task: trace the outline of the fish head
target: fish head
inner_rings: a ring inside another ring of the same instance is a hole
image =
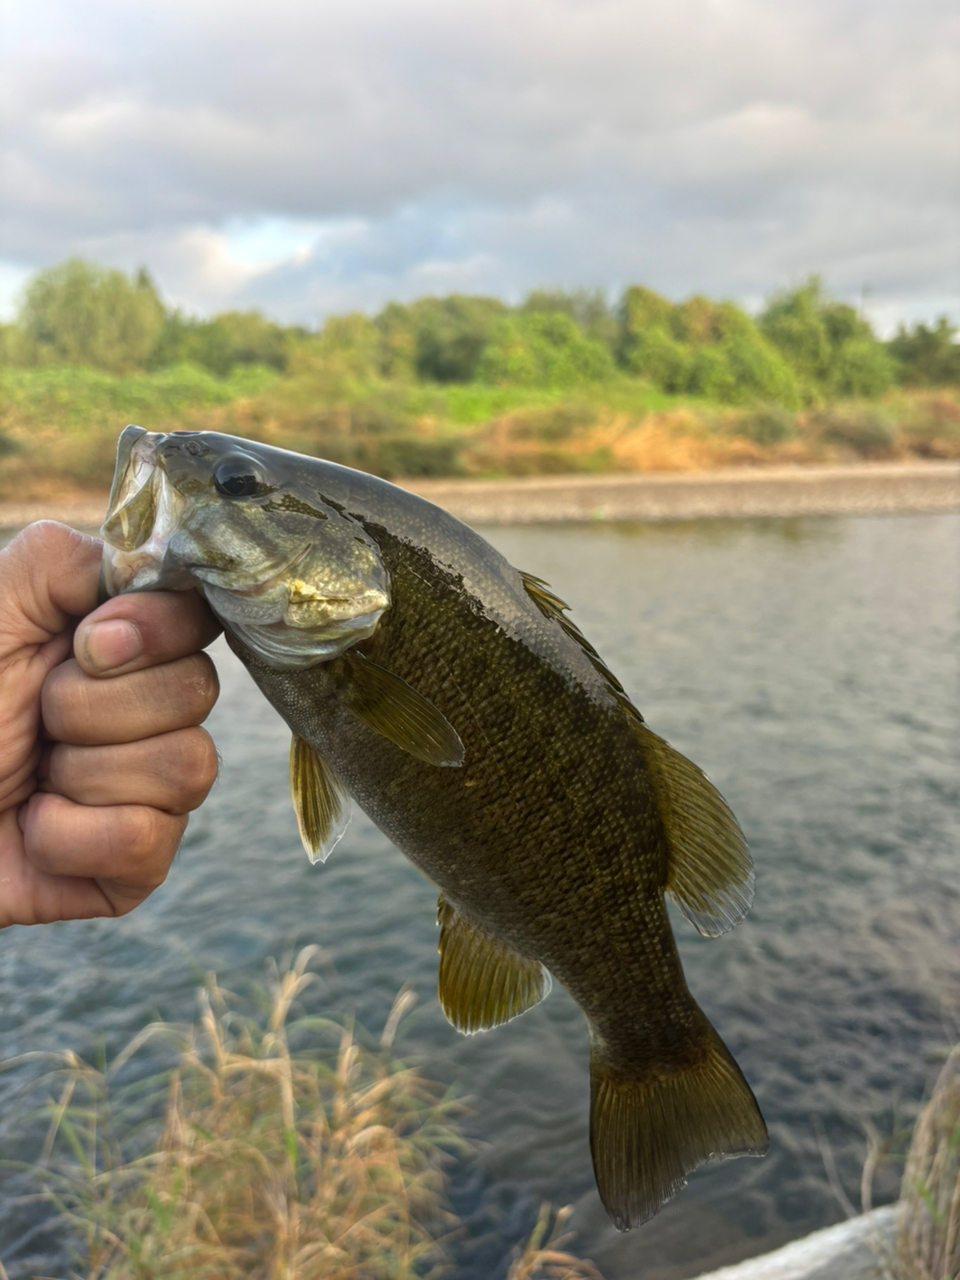
[[[353,644],[372,635],[390,602],[390,579],[376,543],[357,520],[320,495],[303,468],[305,460],[283,450],[211,432],[152,433],[129,425],[120,437],[114,481],[101,534],[104,541],[104,582],[109,595],[130,591],[199,589],[227,629],[274,667],[305,667],[337,656]]]

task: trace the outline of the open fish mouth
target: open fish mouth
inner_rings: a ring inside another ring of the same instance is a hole
[[[160,462],[157,447],[162,436],[129,426],[121,437],[114,480],[106,518],[100,532],[104,542],[104,586],[109,594],[156,589],[187,589],[195,584],[184,569],[171,563],[168,553],[171,539],[181,524],[185,501],[169,480]]]

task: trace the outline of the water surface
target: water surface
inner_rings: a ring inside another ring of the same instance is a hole
[[[435,1001],[435,891],[359,812],[326,866],[311,868],[300,849],[285,778],[289,733],[221,643],[215,650],[224,692],[210,723],[224,757],[222,780],[192,825],[167,885],[131,917],[0,934],[0,1057],[40,1048],[116,1049],[152,1017],[190,1018],[196,985],[210,968],[231,988],[262,975],[265,959],[317,941],[329,956],[326,983],[307,994],[308,1008],[351,1012],[371,1028],[381,1025],[401,981],[410,980],[422,998],[399,1046],[435,1077],[454,1081],[474,1099],[467,1127],[489,1145],[455,1180],[456,1203],[472,1227],[458,1254],[458,1280],[499,1280],[512,1245],[529,1226],[540,1199],[577,1204],[578,1248],[596,1259],[608,1280],[668,1280],[769,1247],[844,1216],[824,1163],[856,1204],[869,1123],[900,1141],[946,1046],[957,1039],[960,942],[960,516],[497,528],[484,531],[510,560],[550,581],[655,729],[704,767],[728,798],[747,832],[757,864],[757,899],[749,919],[722,940],[703,940],[681,919],[675,925],[691,988],[735,1054],[759,1097],[773,1136],[767,1159],[726,1162],[695,1174],[687,1190],[644,1229],[621,1237],[608,1225],[594,1193],[587,1143],[587,1043],[583,1019],[563,990],[504,1029],[464,1039],[446,1024]],[[0,1254],[11,1277],[66,1273],[65,1260],[41,1211],[11,1204],[15,1182],[0,1183]],[[15,1115],[0,1106],[0,1144],[10,1156]],[[878,1202],[896,1194],[892,1169],[877,1179]],[[0,1103],[15,1089],[10,1076],[0,1076]]]

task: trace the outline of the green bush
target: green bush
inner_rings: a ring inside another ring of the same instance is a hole
[[[613,359],[607,347],[597,341],[586,338],[571,318],[561,312],[525,312],[505,316],[497,323],[479,361],[476,378],[483,382],[501,385],[570,387],[592,382],[601,382],[612,378],[616,372]]]
[[[830,395],[837,397],[852,397],[875,398],[887,391],[894,383],[896,367],[891,357],[879,342],[858,337],[853,337],[838,344],[835,349],[826,381],[826,389]]]
[[[892,455],[897,436],[896,425],[889,414],[878,408],[864,405],[830,407],[817,414],[812,424],[816,433],[826,442],[847,447],[861,457],[881,459]]]
[[[937,386],[960,385],[960,344],[956,342],[957,330],[945,316],[941,316],[933,327],[919,322],[910,330],[901,325],[895,337],[888,345],[888,349],[898,368],[898,380],[908,386]]]
[[[739,417],[734,425],[735,433],[763,447],[781,443],[791,438],[795,433],[796,425],[794,415],[780,405],[774,404],[763,404]]]
[[[894,381],[896,366],[874,334],[869,322],[852,307],[828,299],[818,276],[811,276],[801,287],[775,294],[758,321],[761,332],[775,345],[795,371],[809,398],[848,396],[876,397],[887,390]]]
[[[676,394],[686,391],[689,383],[692,353],[689,348],[675,338],[665,325],[658,324],[631,334],[629,342],[621,345],[621,361],[626,371],[648,381],[660,389],[669,393]]]
[[[133,373],[121,376],[90,368],[67,366],[0,370],[0,395],[5,411],[25,425],[43,426],[53,421],[78,430],[112,420],[121,429],[126,422],[140,418],[149,427],[181,419],[192,410],[216,407],[261,394],[277,380],[275,372],[258,367],[236,370],[228,379],[219,379],[195,365],[184,365],[149,373]]]
[[[283,371],[288,365],[292,342],[291,331],[272,323],[257,311],[223,313],[208,321],[186,318],[179,313],[168,316],[147,364],[150,368],[157,369],[190,363],[199,365],[220,377],[227,377],[236,366],[260,365]]]
[[[522,304],[522,311],[544,313],[557,312],[568,315],[586,337],[602,342],[614,353],[618,345],[619,327],[617,315],[611,310],[604,291],[600,289],[553,289],[541,288],[531,292]]]

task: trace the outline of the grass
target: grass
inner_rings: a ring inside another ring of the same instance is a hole
[[[12,369],[0,372],[0,500],[52,500],[109,487],[117,434],[129,420],[154,430],[207,429],[248,437],[366,469],[390,478],[459,477],[495,478],[547,474],[703,470],[728,466],[960,458],[960,391],[897,391],[878,401],[837,403],[793,412],[774,405],[725,408],[688,397],[671,397],[627,376],[575,390],[364,381],[308,369],[283,376],[261,368],[238,369],[226,380],[191,365],[120,377],[81,367]]]
[[[895,1242],[893,1270],[897,1280],[957,1280],[960,1275],[960,1045],[952,1050],[936,1082],[931,1098],[919,1116],[905,1166]]]
[[[74,1277],[96,1280],[424,1280],[449,1272],[443,1243],[460,1226],[447,1202],[444,1170],[454,1155],[471,1151],[453,1120],[459,1108],[442,1090],[393,1058],[393,1039],[413,995],[401,992],[377,1045],[366,1048],[358,1034],[324,1019],[293,1016],[297,999],[314,977],[307,967],[317,948],[306,948],[286,971],[275,972],[258,1016],[240,1016],[234,999],[211,978],[201,996],[201,1019],[185,1032],[162,1022],[146,1028],[110,1065],[99,1070],[70,1053],[46,1082],[52,1089],[45,1142],[34,1170],[44,1197],[55,1205],[77,1252]],[[595,1269],[566,1252],[563,1230],[569,1211],[543,1209],[533,1234],[512,1263],[509,1280],[602,1280]],[[176,1050],[171,1071],[128,1079],[142,1049],[159,1039]],[[160,1098],[152,1124],[141,1117]]]

